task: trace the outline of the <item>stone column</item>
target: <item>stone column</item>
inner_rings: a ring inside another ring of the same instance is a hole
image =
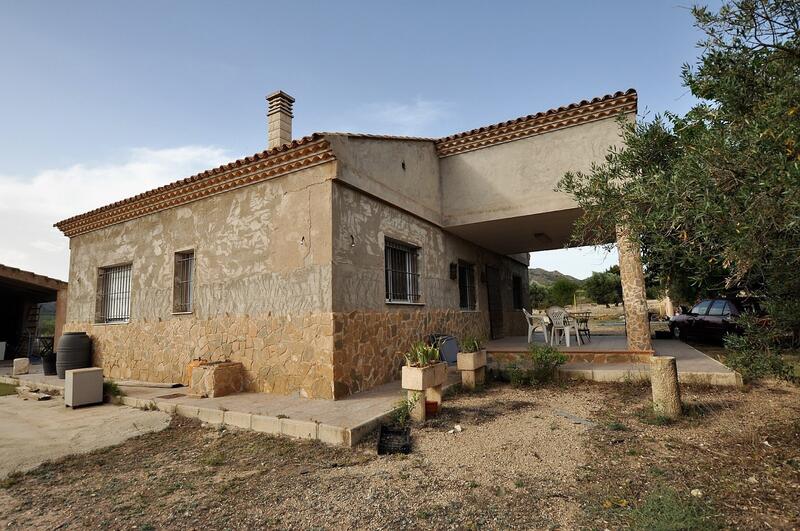
[[[626,322],[628,349],[640,351],[652,350],[644,276],[638,243],[631,238],[625,227],[617,226],[617,244],[619,256],[619,263]]]

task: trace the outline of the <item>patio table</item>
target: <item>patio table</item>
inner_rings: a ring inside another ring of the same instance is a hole
[[[587,342],[591,340],[591,334],[588,323],[591,316],[591,311],[585,311],[583,312],[570,312],[569,314],[572,319],[577,323],[579,333],[587,338]]]

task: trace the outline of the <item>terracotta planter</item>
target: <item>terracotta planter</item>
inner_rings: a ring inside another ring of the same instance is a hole
[[[408,390],[423,391],[429,388],[441,385],[445,382],[447,372],[446,363],[440,362],[424,367],[417,367],[403,366],[401,384],[402,388]]]
[[[474,352],[459,352],[457,355],[457,366],[458,370],[462,371],[466,370],[473,371],[485,366],[487,363],[487,354],[485,349]]]

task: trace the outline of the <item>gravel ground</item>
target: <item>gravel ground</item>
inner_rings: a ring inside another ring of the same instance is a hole
[[[673,426],[655,426],[645,423],[639,411],[648,404],[647,388],[630,385],[573,384],[536,389],[496,386],[479,393],[449,396],[441,416],[414,430],[414,452],[409,456],[376,456],[374,438],[351,450],[247,432],[218,430],[176,417],[168,429],[129,440],[121,445],[43,465],[30,473],[10,477],[0,488],[0,527],[39,529],[243,529],[266,528],[297,529],[536,529],[617,528],[629,526],[630,511],[661,483],[705,490],[707,501],[735,523],[757,522],[726,506],[744,503],[729,496],[749,497],[754,489],[764,489],[762,510],[773,524],[790,522],[797,509],[789,495],[799,482],[789,456],[798,446],[789,444],[792,432],[768,426],[785,426],[800,404],[797,388],[760,388],[749,391],[685,390],[690,416]],[[774,445],[771,449],[758,440],[756,454],[732,452],[740,437],[753,437],[753,431]],[[671,472],[657,478],[650,473],[656,462]],[[758,486],[746,480],[757,469]],[[737,431],[743,418],[754,427]],[[448,433],[458,423],[464,431]],[[718,456],[720,446],[729,457]]]

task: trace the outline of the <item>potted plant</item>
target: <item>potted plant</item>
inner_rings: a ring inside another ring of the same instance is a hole
[[[406,364],[402,368],[402,388],[408,390],[423,391],[429,388],[442,385],[446,378],[446,364],[440,361],[439,347],[432,345],[428,345],[422,342],[418,342],[404,355]]]
[[[481,340],[474,337],[467,337],[462,342],[460,350],[457,356],[457,368],[461,371],[474,371],[487,365],[487,356],[485,348],[483,348]]]

